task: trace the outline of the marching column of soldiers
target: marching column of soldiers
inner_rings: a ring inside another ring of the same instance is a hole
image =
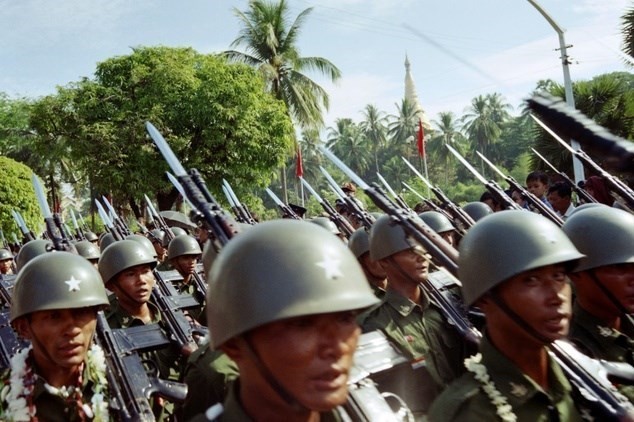
[[[10,249],[0,249],[1,342],[0,421],[106,421],[110,420],[233,421],[531,421],[634,420],[634,216],[621,191],[611,196],[614,206],[592,201],[574,207],[570,185],[550,182],[543,172],[532,172],[524,186],[500,193],[494,184],[480,202],[465,204],[427,203],[410,210],[401,197],[392,201],[379,189],[369,185],[362,188],[384,213],[368,213],[352,182],[343,183],[335,208],[320,198],[325,214],[305,220],[303,208],[279,203],[284,219],[256,223],[242,203],[234,208],[235,218],[216,207],[213,215],[203,208],[180,221],[163,219],[157,212],[151,226],[134,235],[116,215],[102,216],[108,231],[99,237],[83,226],[72,236],[43,211],[48,227],[42,238],[23,242],[17,255]]]

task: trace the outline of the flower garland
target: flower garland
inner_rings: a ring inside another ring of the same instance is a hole
[[[6,414],[0,414],[3,420],[21,422],[36,421],[36,409],[32,402],[31,396],[36,382],[36,377],[31,366],[27,361],[32,345],[16,353],[11,360],[11,372],[9,384],[5,385],[0,392],[0,401],[8,403]],[[107,390],[105,355],[100,346],[93,344],[87,353],[85,370],[86,380],[92,383],[92,396],[90,405],[82,402],[82,393],[80,388],[74,386],[57,388],[45,383],[44,388],[51,394],[67,399],[74,395],[78,406],[86,417],[96,422],[105,422],[109,420],[108,403],[105,397]],[[80,375],[79,384],[85,385]]]
[[[496,408],[497,415],[505,422],[517,422],[517,417],[513,412],[512,406],[508,403],[507,398],[498,391],[493,382],[492,382],[485,366],[480,363],[483,356],[480,353],[465,359],[464,364],[467,370],[473,374],[475,379],[482,384],[482,388]]]

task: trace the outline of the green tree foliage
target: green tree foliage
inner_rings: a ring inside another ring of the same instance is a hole
[[[35,233],[39,233],[43,228],[43,218],[35,194],[31,179],[33,172],[29,167],[10,158],[4,156],[0,156],[0,195],[0,227],[3,231],[6,239],[10,241],[11,237],[11,233],[15,233],[18,239],[21,239],[21,234],[11,214],[12,210],[19,211],[25,221],[27,227]]]
[[[580,81],[573,84],[573,92],[577,109],[600,125],[617,135],[629,139],[634,139],[634,75],[624,72],[616,72],[598,76],[588,81]],[[534,130],[535,148],[558,169],[565,172],[570,176],[573,174],[571,154],[557,143],[550,135],[540,128]],[[564,87],[553,83],[549,92],[556,97],[564,98]],[[539,157],[533,155],[531,160],[532,168],[549,170]],[[600,164],[600,157],[594,160]]]
[[[156,193],[161,209],[170,208],[177,195],[163,174],[169,168],[146,134],[144,123],[150,120],[167,139],[175,153],[186,168],[198,168],[211,189],[218,192],[221,178],[228,178],[238,193],[247,193],[243,187],[266,186],[270,181],[272,169],[281,165],[292,142],[293,132],[284,104],[268,95],[263,95],[264,81],[248,66],[227,63],[220,57],[200,54],[189,48],[145,47],[135,49],[131,55],[112,58],[98,64],[94,80],[85,79],[58,90],[58,94],[40,101],[61,101],[61,107],[55,109],[57,119],[65,123],[60,128],[44,126],[51,120],[46,113],[35,113],[34,123],[61,147],[67,147],[74,163],[87,177],[94,192],[110,192],[119,202],[126,201],[134,208],[144,193]],[[99,157],[99,165],[95,165],[95,157]]]
[[[634,58],[634,6],[630,6],[626,11],[622,17],[622,22],[621,31],[623,43],[623,52],[632,58]],[[631,62],[627,64],[631,66]]]

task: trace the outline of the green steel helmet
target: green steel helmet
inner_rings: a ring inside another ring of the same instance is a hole
[[[129,268],[139,265],[148,264],[153,268],[158,264],[154,257],[154,253],[148,250],[146,246],[132,240],[123,240],[114,243],[108,247],[103,251],[100,259],[98,265],[99,272],[103,280],[106,285],[117,275],[121,272]]]
[[[483,202],[475,201],[477,202],[472,202],[465,204],[462,208],[473,220],[477,222],[478,220],[491,214],[493,214],[493,211],[490,206]]]
[[[170,227],[171,230],[174,235],[174,237],[177,237],[182,235],[186,235],[188,234],[187,231],[179,227]]]
[[[630,263],[634,262],[634,216],[628,212],[607,206],[589,207],[579,211],[575,211],[566,221],[563,226],[563,230],[574,244],[586,257],[581,260],[574,271],[583,271],[607,265]]]
[[[577,206],[572,212],[569,216],[569,217],[573,215],[575,213],[591,208],[610,208],[606,205],[598,202],[592,202],[588,203],[585,203]]]
[[[321,217],[315,217],[308,221],[312,223],[322,227],[332,233],[336,235],[340,235],[341,233],[335,223],[328,218],[327,217],[323,217],[319,216]]]
[[[207,278],[210,270],[218,255],[218,252],[216,251],[212,241],[208,239],[203,246],[203,251],[201,261],[203,266],[203,270],[206,278]]]
[[[427,212],[420,213],[419,216],[429,227],[437,233],[443,233],[455,230],[455,228],[446,216],[436,211],[425,211]]]
[[[28,242],[22,246],[15,259],[16,267],[18,271],[24,267],[29,261],[38,256],[44,254],[53,250],[53,245],[50,241],[42,239],[36,239]]]
[[[93,243],[87,240],[83,240],[78,242],[74,245],[79,255],[89,260],[98,260],[101,255],[100,249]]]
[[[100,276],[94,266],[81,256],[66,252],[56,252],[41,255],[31,260],[18,274],[12,296],[12,305],[10,311],[11,322],[22,316],[42,310],[78,308],[109,305],[105,289]]]
[[[353,253],[357,259],[370,251],[370,237],[366,229],[362,227],[356,230],[350,237],[348,243],[348,247]]]
[[[462,283],[465,302],[469,306],[491,289],[512,277],[526,271],[549,265],[567,263],[572,267],[583,256],[559,227],[549,220],[537,214],[521,210],[509,210],[498,212],[484,218],[476,223],[463,238],[459,245],[458,276]]]
[[[99,243],[100,249],[103,252],[107,247],[116,242],[116,240],[113,234],[111,233],[105,233],[102,237]]]
[[[403,228],[388,215],[383,215],[372,225],[369,236],[370,248],[370,258],[374,261],[381,260],[401,251],[410,249],[416,245],[409,240]]]
[[[158,241],[162,245],[164,245],[166,241],[166,235],[164,231],[158,229],[154,229],[150,231],[150,237],[152,242]]]
[[[156,253],[156,251],[151,241],[146,237],[142,235],[136,234],[133,234],[126,236],[125,240],[131,240],[136,242],[146,247],[155,258],[156,259],[157,258]]]
[[[11,260],[13,260],[13,254],[7,249],[2,248],[1,250],[0,248],[0,261]]]
[[[178,257],[186,255],[201,255],[202,251],[198,242],[194,237],[187,235],[181,235],[176,237],[169,243],[168,252],[168,261]]]
[[[90,242],[98,241],[99,238],[97,236],[94,232],[90,231],[86,231],[84,235],[85,239]]]
[[[260,223],[231,240],[220,252],[209,274],[207,301],[207,316],[212,344],[214,348],[233,338],[265,324],[293,317],[363,309],[378,303],[367,282],[360,266],[352,254],[340,240],[323,229],[304,221],[280,219]]]

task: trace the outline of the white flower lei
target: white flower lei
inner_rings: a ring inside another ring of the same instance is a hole
[[[508,402],[506,397],[499,392],[491,380],[486,368],[481,362],[482,355],[479,353],[466,359],[463,362],[467,370],[473,374],[476,380],[477,380],[482,384],[482,388],[496,408],[497,415],[505,422],[517,422],[517,417],[513,412],[512,406]]]
[[[33,393],[34,383],[32,369],[25,363],[33,346],[29,346],[17,352],[11,359],[11,368],[10,383],[4,386],[0,392],[0,401],[8,403],[6,414],[0,414],[3,420],[19,422],[28,422],[35,419],[36,408],[28,403],[27,398]],[[86,416],[96,422],[105,422],[109,420],[108,403],[104,396],[107,385],[105,357],[104,353],[100,346],[93,344],[87,353],[86,364],[86,371],[87,379],[92,382],[93,394],[90,405],[84,403],[81,407]],[[50,393],[65,398],[69,397],[75,390],[74,386],[57,388],[45,383],[46,390]]]

